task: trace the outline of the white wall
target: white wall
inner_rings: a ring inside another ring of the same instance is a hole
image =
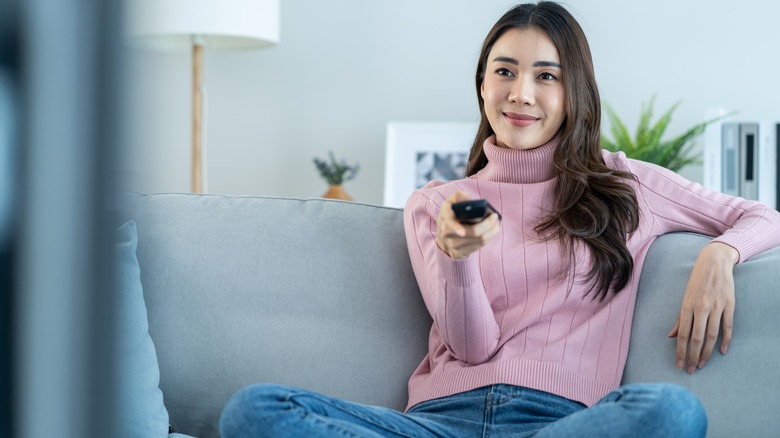
[[[383,195],[385,127],[388,121],[476,121],[478,116],[473,80],[476,59],[484,36],[497,18],[515,2],[503,0],[376,0],[281,0],[281,44],[265,51],[206,52],[208,180],[210,193],[315,197],[327,189],[312,164],[312,157],[325,157],[329,149],[349,161],[359,161],[363,167],[359,176],[345,187],[359,201],[381,204]],[[682,100],[668,133],[673,135],[702,120],[707,108],[718,106],[740,111],[740,120],[780,120],[780,59],[778,55],[780,3],[754,0],[739,2],[717,0],[630,2],[615,0],[572,0],[568,7],[583,26],[591,44],[602,99],[612,105],[630,126],[635,125],[641,103],[657,93],[657,113]],[[189,191],[190,160],[190,52],[161,53],[133,50],[130,55],[132,149],[123,164],[130,177],[123,186],[145,192]],[[701,181],[701,166],[691,166],[682,173],[690,178]]]

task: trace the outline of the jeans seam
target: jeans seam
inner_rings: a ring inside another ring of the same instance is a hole
[[[493,401],[495,394],[492,392],[486,395],[485,410],[483,418],[483,429],[482,434],[483,438],[489,438],[491,431],[490,424],[492,420]]]
[[[331,429],[335,430],[345,436],[356,438],[361,438],[361,436],[348,429],[346,429],[342,426],[340,424],[329,421],[327,421],[331,418],[317,415],[312,415],[305,411],[303,418],[308,419],[325,425]]]
[[[406,434],[405,432],[392,428],[387,425],[378,423],[372,419],[367,418],[358,411],[352,411],[336,404],[331,403],[327,397],[319,397],[318,394],[312,394],[300,393],[298,394],[292,394],[288,395],[287,400],[291,400],[294,396],[301,396],[314,398],[323,403],[326,403],[332,407],[362,420],[386,431],[408,438],[414,438],[414,436]],[[330,418],[326,417],[318,416],[315,418],[322,422],[322,418]],[[304,410],[305,416],[309,416],[310,413],[305,409]],[[326,422],[326,424],[332,424],[338,426],[335,424]]]

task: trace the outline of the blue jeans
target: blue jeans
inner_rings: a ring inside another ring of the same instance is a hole
[[[705,437],[708,421],[702,405],[694,395],[682,387],[664,384],[634,384],[620,387],[589,408],[580,403],[548,393],[527,388],[508,385],[494,385],[418,404],[405,414],[391,409],[354,403],[295,388],[272,385],[255,385],[242,389],[228,401],[221,416],[220,429],[223,438],[278,437],[571,437]]]

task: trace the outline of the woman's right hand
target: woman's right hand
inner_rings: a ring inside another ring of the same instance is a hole
[[[457,260],[464,259],[487,244],[500,230],[500,222],[496,213],[491,214],[479,223],[471,225],[460,223],[455,216],[452,207],[453,203],[465,201],[471,199],[463,192],[457,192],[441,204],[437,224],[437,246],[450,257]]]

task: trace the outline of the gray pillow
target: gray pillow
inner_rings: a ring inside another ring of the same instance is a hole
[[[118,413],[120,436],[125,437],[142,437],[147,438],[168,437],[169,417],[163,402],[163,395],[159,387],[160,375],[155,348],[148,331],[147,311],[144,300],[139,265],[136,257],[137,241],[136,225],[134,221],[130,221],[119,227],[116,249],[117,273],[118,328],[117,344],[118,390]]]

